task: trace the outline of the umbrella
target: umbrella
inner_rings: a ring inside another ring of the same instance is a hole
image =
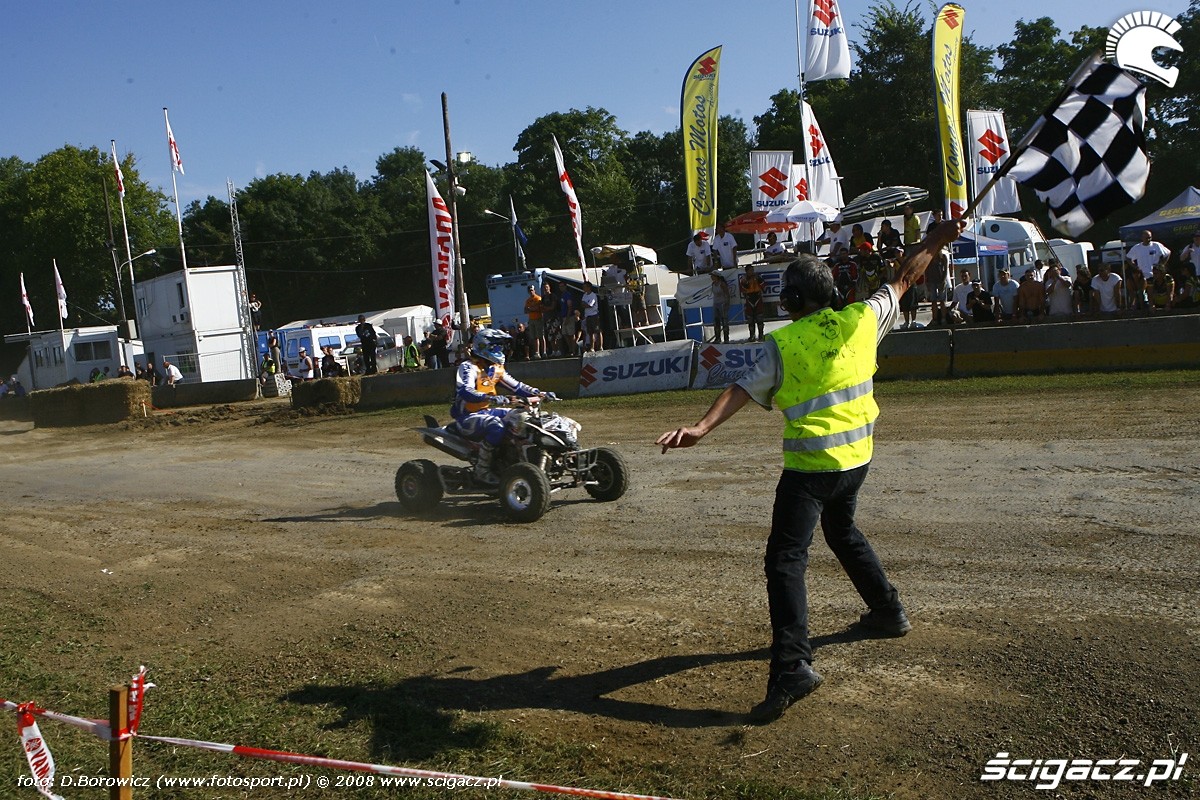
[[[902,209],[904,205],[921,201],[927,199],[929,194],[927,190],[908,186],[892,186],[879,188],[862,194],[855,198],[842,209],[842,221],[847,224],[862,221],[873,217],[890,214]]]
[[[838,216],[839,212],[837,208],[817,201],[802,200],[789,205],[772,210],[766,214],[766,222],[784,221],[800,223],[831,222]]]
[[[799,228],[799,223],[782,221],[778,222],[770,222],[766,220],[767,212],[763,211],[752,211],[737,216],[726,222],[726,229],[731,233],[759,233],[764,234],[772,232],[780,233]]]

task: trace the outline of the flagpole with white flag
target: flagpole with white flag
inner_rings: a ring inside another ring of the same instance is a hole
[[[515,210],[515,204],[510,194],[510,218],[514,240],[514,249],[518,257],[517,270],[521,271],[526,269],[526,260],[523,248],[523,243],[525,237],[519,226]]]
[[[187,269],[186,254],[183,235],[181,209],[178,196],[176,173],[185,174],[178,147],[169,122],[168,110],[165,106],[163,109],[171,163],[171,173],[181,252],[182,265],[186,274]]]
[[[27,324],[27,334],[30,333],[34,324],[34,313],[26,290],[23,273],[19,276],[20,281],[21,297],[26,314]]]
[[[63,321],[67,316],[67,296],[57,266],[56,259],[52,259],[54,273],[59,314],[60,343],[62,351],[62,356],[64,367],[67,363],[67,351]],[[70,372],[69,367],[67,374],[69,380]]]
[[[576,193],[569,175],[566,170],[562,152],[556,137],[552,135],[556,163],[560,185],[566,197],[577,249],[579,264],[584,280],[587,280],[586,263],[582,242],[582,228],[581,211]]]
[[[124,203],[125,190],[122,171],[118,160],[115,139],[111,141],[111,150],[121,213],[127,262],[129,263],[131,290],[133,292],[133,273],[131,249]]]

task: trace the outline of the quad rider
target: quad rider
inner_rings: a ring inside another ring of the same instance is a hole
[[[504,346],[513,339],[507,332],[485,327],[474,336],[470,349],[470,358],[459,365],[456,378],[456,395],[450,411],[462,435],[471,440],[482,440],[474,470],[474,478],[481,483],[496,484],[497,480],[491,469],[495,448],[503,440],[505,433],[505,418],[513,409],[493,407],[510,405],[510,398],[496,393],[497,385],[503,385],[520,397],[537,398],[543,395],[541,391],[517,380],[506,372]]]

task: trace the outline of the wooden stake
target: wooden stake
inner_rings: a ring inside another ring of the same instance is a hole
[[[129,724],[128,705],[130,688],[127,684],[110,687],[109,694],[109,725],[114,738],[110,741],[109,754],[109,775],[112,780],[109,795],[110,800],[132,800],[132,738],[122,739],[116,738],[119,733],[127,729]]]

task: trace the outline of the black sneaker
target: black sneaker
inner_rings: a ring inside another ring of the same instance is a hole
[[[766,698],[749,712],[749,720],[754,724],[762,725],[775,721],[794,703],[816,690],[823,681],[823,676],[804,663],[795,673],[790,673],[784,677],[773,677],[769,683]]]
[[[874,635],[888,637],[902,637],[913,628],[903,609],[898,610],[871,610],[861,615],[858,625],[864,630]]]

